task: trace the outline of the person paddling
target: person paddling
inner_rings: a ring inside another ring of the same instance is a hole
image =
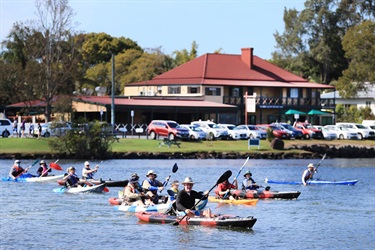
[[[128,184],[124,189],[124,193],[123,200],[125,205],[132,205],[133,202],[137,202],[137,205],[143,205],[141,206],[150,205],[154,205],[150,198],[142,192],[139,191],[139,187],[138,178],[136,177],[131,177]]]
[[[190,217],[199,216],[201,215],[200,211],[197,211],[195,205],[196,199],[206,200],[209,192],[205,192],[204,194],[196,192],[196,191],[192,189],[194,184],[194,183],[191,177],[186,177],[182,183],[184,185],[184,189],[178,192],[176,199],[176,208],[179,213],[179,215],[185,215],[185,214]],[[203,211],[202,215],[206,217],[211,217],[211,211],[208,209]]]
[[[238,187],[237,180],[234,181],[234,184],[231,184],[228,179],[223,182],[219,184],[218,185],[217,189],[215,190],[216,196],[220,198],[224,198],[232,200],[236,199],[235,198],[234,196],[230,194],[230,190],[233,189],[238,189]]]
[[[309,163],[307,167],[308,169],[305,170],[302,175],[302,181],[304,186],[306,186],[308,184],[307,181],[313,179],[313,176],[316,172],[316,170],[313,163]]]
[[[171,184],[171,188],[168,190],[169,198],[169,202],[171,202],[175,200],[177,195],[179,191],[179,182],[178,180],[174,180]]]
[[[85,184],[83,183],[82,183],[80,179],[76,174],[75,171],[77,170],[72,166],[70,166],[67,170],[68,173],[63,177],[63,181],[65,181],[65,186],[68,187],[75,187],[82,186]]]
[[[143,189],[147,190],[147,193],[146,193],[152,200],[154,204],[158,204],[158,198],[159,200],[158,191],[162,191],[164,188],[164,187],[163,183],[156,179],[157,178],[157,174],[153,171],[155,170],[149,170],[146,176],[148,178],[147,179],[143,181],[142,185]]]
[[[90,169],[90,164],[87,160],[84,164],[84,168],[82,170],[82,179],[86,180],[90,180],[94,179],[94,175],[98,170],[99,166],[97,164],[96,167],[94,169]]]
[[[255,190],[259,189],[259,187],[256,182],[252,179],[252,173],[250,171],[246,171],[244,174],[244,178],[245,177],[242,183],[242,189],[246,191],[247,190]]]
[[[9,173],[9,177],[10,177],[14,180],[20,175],[23,173],[27,172],[27,168],[25,169],[21,167],[21,161],[19,160],[15,160],[14,164],[11,168]]]
[[[37,176],[44,176],[42,177],[48,176],[48,172],[51,172],[52,169],[50,167],[48,170],[48,168],[45,161],[43,160],[41,160],[39,164],[40,164],[40,166],[37,171]]]

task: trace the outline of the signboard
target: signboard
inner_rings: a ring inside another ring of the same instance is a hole
[[[252,148],[250,147],[253,146],[258,146],[258,149],[260,149],[260,140],[258,139],[249,139],[248,142],[248,149]]]
[[[255,113],[256,111],[256,101],[255,97],[250,96],[250,98],[249,96],[246,100],[246,112],[251,113]]]

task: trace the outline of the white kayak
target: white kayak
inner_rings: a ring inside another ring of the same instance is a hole
[[[65,176],[63,175],[56,175],[54,176],[37,177],[29,178],[25,178],[25,181],[28,182],[51,182],[59,180],[63,178]]]
[[[60,193],[85,193],[89,192],[96,193],[100,193],[104,192],[105,187],[106,187],[104,182],[103,184],[90,186],[82,187],[70,187],[72,188],[61,187],[53,189],[53,192]]]
[[[161,212],[163,213],[170,209],[172,205],[172,203],[168,203],[164,204],[159,204],[146,206],[130,205],[124,205],[114,206],[114,209],[119,211],[128,212]]]

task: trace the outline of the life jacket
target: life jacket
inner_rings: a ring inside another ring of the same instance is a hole
[[[79,181],[79,177],[75,174],[72,175],[68,177],[70,178],[67,179],[67,183],[68,181],[69,186],[73,186],[77,185]]]
[[[23,168],[17,165],[13,165],[12,170],[12,175],[16,177],[17,176],[23,172],[24,170]]]
[[[48,168],[46,167],[47,166],[43,164],[41,167],[42,167],[42,170],[40,174],[42,175],[40,176],[48,176],[48,170],[47,172]]]
[[[94,173],[93,172],[88,174],[86,173],[85,172],[86,176],[84,174],[83,177],[85,179],[93,179],[94,175]],[[87,170],[91,170],[90,167],[89,169],[85,169]]]

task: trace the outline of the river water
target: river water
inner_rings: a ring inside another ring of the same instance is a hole
[[[217,228],[194,226],[187,227],[181,226],[139,223],[134,214],[115,211],[108,202],[108,198],[116,196],[120,188],[110,187],[110,192],[102,194],[58,194],[51,191],[58,185],[54,183],[22,183],[0,182],[0,219],[0,249],[172,249],[307,249],[375,249],[375,187],[373,182],[375,178],[375,159],[324,159],[315,177],[326,180],[341,180],[358,179],[356,186],[302,186],[272,185],[271,189],[280,191],[297,190],[302,192],[298,200],[260,200],[256,206],[239,206],[211,203],[207,205],[214,213],[231,214],[242,216],[255,216],[258,220],[252,230]],[[236,175],[245,160],[241,159],[231,160],[107,160],[102,163],[96,177],[116,180],[128,178],[132,172],[137,172],[143,179],[149,169],[156,171],[160,180],[171,174],[173,164],[177,163],[180,169],[172,175],[171,180],[177,179],[181,182],[186,176],[191,176],[196,183],[193,188],[197,190],[209,190],[226,170],[231,170],[233,174],[230,180]],[[280,180],[299,180],[302,172],[310,161],[306,160],[254,160],[250,159],[240,176],[247,170],[251,170],[253,177],[260,185],[264,185],[264,178]],[[71,165],[77,166],[80,172],[84,161],[60,160],[58,164],[65,169]],[[0,176],[6,176],[13,161],[9,160],[0,160]],[[23,160],[23,165],[32,164],[34,160]],[[38,166],[34,166],[29,172],[35,173]],[[320,161],[314,159],[315,164]]]

